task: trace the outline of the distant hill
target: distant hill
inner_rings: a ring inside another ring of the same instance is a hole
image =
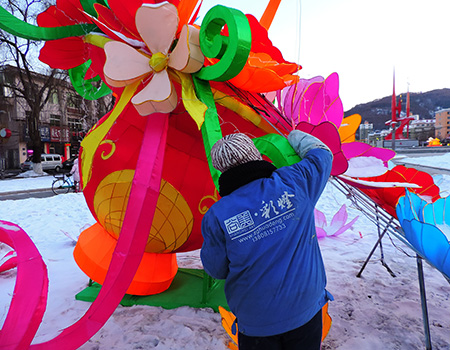
[[[450,108],[450,89],[446,88],[422,93],[410,93],[410,110],[413,115],[419,114],[420,119],[429,119],[434,118],[435,112],[441,109]],[[362,118],[362,124],[366,121],[373,124],[375,130],[387,129],[385,122],[391,119],[391,102],[392,96],[388,96],[383,98],[375,100],[371,102],[357,105],[343,114],[347,116],[354,114],[360,114]],[[406,93],[402,93],[402,112],[406,113]],[[397,102],[398,100],[400,95],[397,95]]]

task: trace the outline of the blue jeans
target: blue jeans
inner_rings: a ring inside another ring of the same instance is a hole
[[[238,335],[239,350],[320,350],[322,334],[322,310],[320,310],[313,318],[304,325],[288,332],[272,336],[264,337],[254,337],[245,335],[239,332]]]

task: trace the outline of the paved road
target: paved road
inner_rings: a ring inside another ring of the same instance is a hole
[[[410,149],[398,149],[396,151],[399,156],[403,155],[407,157],[419,157],[434,156],[450,152],[450,147],[438,147],[434,148],[420,147],[422,148]],[[44,198],[56,195],[49,189],[41,189],[39,190],[33,190],[17,192],[5,194],[0,193],[0,201],[9,200],[17,200],[29,198]],[[401,159],[397,159],[392,162],[397,165],[403,165],[410,168],[414,168],[418,170],[426,172],[432,175],[441,174],[450,175],[450,170],[437,167],[418,165],[406,162]]]
[[[450,170],[448,169],[444,169],[436,167],[420,165],[416,164],[410,163],[405,162],[400,159],[399,160],[395,160],[392,162],[396,165],[404,165],[405,167],[412,168],[416,169],[420,171],[426,172],[431,175],[441,174],[450,175]]]
[[[42,189],[38,190],[32,190],[15,192],[5,193],[0,193],[0,201],[9,200],[17,200],[31,198],[43,198],[50,197],[55,195],[52,191],[51,189]]]

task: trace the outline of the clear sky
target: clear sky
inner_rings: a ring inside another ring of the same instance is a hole
[[[406,92],[408,87],[411,92],[423,92],[446,87],[450,88],[450,0],[282,0],[277,14],[269,31],[269,37],[275,46],[279,48],[287,60],[299,63],[303,68],[299,73],[302,78],[309,78],[319,75],[325,77],[334,72],[340,75],[340,96],[346,111],[357,104],[372,101],[392,94],[393,69],[395,68],[397,94]],[[245,13],[251,13],[259,20],[269,0],[204,0],[200,16],[217,3],[238,9]]]

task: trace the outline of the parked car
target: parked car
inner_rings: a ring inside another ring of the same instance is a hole
[[[60,155],[58,154],[41,154],[41,158],[42,170],[47,171],[54,171],[59,172],[62,168],[62,160]],[[32,169],[33,168],[32,157],[28,157],[26,161],[21,164],[21,167],[22,171],[27,171]]]
[[[444,146],[449,146],[450,144],[450,139],[448,138],[441,140],[441,144]]]
[[[72,157],[66,160],[62,163],[63,169],[65,171],[70,171],[72,168],[74,161],[77,157],[75,156],[76,157]]]

